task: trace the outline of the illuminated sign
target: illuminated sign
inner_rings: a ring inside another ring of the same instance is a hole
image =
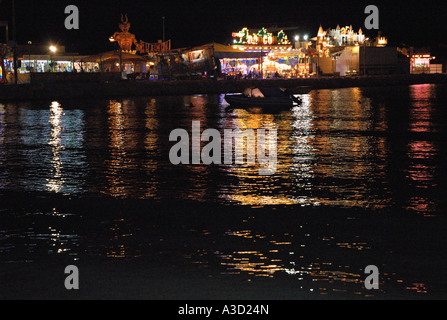
[[[291,44],[288,40],[287,36],[282,30],[275,36],[264,28],[260,29],[257,33],[250,34],[248,28],[244,28],[238,32],[233,32],[231,37],[235,38],[233,41],[234,44],[262,45],[271,45],[275,44],[279,45],[284,44],[282,45]]]

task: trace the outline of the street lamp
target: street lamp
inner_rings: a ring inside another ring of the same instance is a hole
[[[49,49],[51,53],[50,55],[51,65],[52,63],[51,67],[51,71],[54,72],[54,63],[52,54],[53,54],[57,52],[57,48],[53,45],[52,44],[49,48]]]
[[[308,35],[304,35],[304,40],[307,41],[308,39]]]
[[[32,41],[28,41],[28,50],[29,48],[28,52],[29,50],[28,54],[29,52],[28,67],[29,71],[31,72],[31,64],[30,53],[31,49]],[[34,68],[34,64],[33,62],[33,66]]]

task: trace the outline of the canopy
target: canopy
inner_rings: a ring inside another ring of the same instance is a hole
[[[190,51],[203,50],[213,50],[215,58],[219,59],[228,58],[259,58],[260,54],[259,52],[248,52],[235,48],[232,46],[224,45],[216,42],[212,42],[207,44],[190,49]],[[262,56],[268,53],[267,52],[263,52]]]
[[[120,58],[120,54],[119,51],[110,51],[108,52],[102,53],[95,55],[89,56],[82,59],[83,62],[93,62],[98,63],[102,62],[109,63],[114,63],[119,62]],[[141,63],[146,62],[149,60],[147,58],[139,55],[128,53],[122,52],[121,55],[121,61],[124,63]]]

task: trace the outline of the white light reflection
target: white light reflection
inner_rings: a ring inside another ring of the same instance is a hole
[[[64,183],[62,176],[62,171],[63,165],[61,159],[60,151],[64,149],[64,147],[61,143],[61,135],[62,129],[61,122],[61,118],[63,114],[63,110],[61,106],[58,102],[54,101],[50,107],[51,114],[50,115],[49,122],[51,125],[51,140],[47,143],[51,146],[52,158],[51,164],[52,166],[52,178],[47,180],[46,186],[48,191],[57,193],[61,191]]]
[[[312,145],[312,139],[314,138],[312,121],[315,118],[311,109],[311,98],[308,94],[300,96],[302,104],[293,108],[292,111],[292,115],[294,122],[292,123],[293,131],[291,138],[295,143],[292,150],[293,152],[293,164],[290,170],[295,177],[295,186],[302,190],[304,192],[298,192],[297,195],[292,196],[291,199],[302,206],[314,205],[318,205],[315,199],[310,197],[305,193],[309,194],[312,190],[312,183],[313,173],[312,166],[315,160],[315,149]]]

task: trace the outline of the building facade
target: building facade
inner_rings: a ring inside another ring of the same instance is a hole
[[[340,28],[340,26],[334,29],[329,29],[325,32],[320,25],[316,38],[313,38],[313,44],[317,57],[315,63],[317,64],[316,68],[319,75],[337,75],[342,76],[392,74],[396,73],[398,68],[398,57],[397,48],[387,46],[388,42],[387,38],[380,35],[374,40],[366,37],[361,28],[356,33],[352,26]]]

